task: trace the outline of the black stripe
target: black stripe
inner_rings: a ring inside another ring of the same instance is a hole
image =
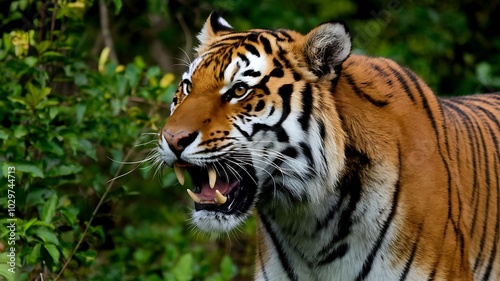
[[[482,129],[481,123],[485,123],[483,119],[479,115],[475,114],[470,114],[471,118],[473,119],[475,124],[478,129],[478,134],[481,141],[480,146],[484,148],[483,151],[483,158],[485,165],[484,169],[485,173],[486,190],[487,194],[485,200],[485,211],[482,230],[482,233],[480,241],[480,245],[478,254],[474,263],[473,270],[475,271],[481,265],[482,261],[482,257],[486,238],[488,221],[489,213],[489,206],[490,188],[488,188],[490,185],[490,179],[488,163],[490,163],[488,151],[486,149],[486,144]],[[456,101],[456,102],[465,106],[468,105],[471,110],[470,105],[468,104],[464,104],[460,101]],[[471,229],[475,228],[473,225]],[[478,117],[480,120],[481,122],[478,121]]]
[[[261,34],[260,38],[259,38],[264,47],[264,49],[266,53],[266,54],[271,55],[272,53],[272,48],[269,40],[263,36]]]
[[[249,59],[244,55],[240,53],[238,53],[237,56],[244,62],[247,67],[250,63]]]
[[[245,49],[251,53],[252,54],[258,57],[260,57],[260,55],[258,51],[253,45],[247,44],[245,45]]]
[[[493,240],[493,244],[488,261],[485,272],[481,281],[485,281],[489,280],[492,269],[494,264],[499,264],[494,262],[497,254],[497,247],[500,242],[500,186],[499,184],[500,178],[498,174],[498,169],[497,164],[500,160],[497,154],[496,161],[494,158],[495,169],[494,167],[495,177],[497,180],[496,188],[497,192],[496,196],[497,208],[497,213],[495,227],[495,232]],[[495,150],[499,151],[498,145]]]
[[[398,143],[398,151],[399,165],[398,180],[395,186],[392,202],[391,210],[389,214],[387,219],[384,224],[381,232],[377,239],[375,244],[370,253],[364,262],[362,270],[356,279],[357,281],[363,280],[367,277],[371,270],[373,265],[373,262],[378,253],[386,235],[389,228],[395,216],[399,201],[399,195],[401,187],[402,161],[401,149]]]
[[[302,90],[301,95],[302,93],[302,113],[300,117],[299,116],[298,121],[301,125],[302,129],[306,134],[308,130],[310,125],[310,121],[312,116],[313,101],[313,97],[312,93],[311,86],[310,84],[306,84],[306,87]]]
[[[452,195],[452,180],[451,173],[449,165],[447,161],[444,157],[443,152],[441,147],[440,134],[437,124],[429,105],[427,97],[426,97],[423,92],[418,94],[421,96],[422,106],[430,122],[435,133],[438,152],[441,159],[446,170],[447,181],[448,201],[448,217],[447,219],[451,221],[453,226],[456,233],[460,232],[456,223],[452,216],[451,193]],[[435,276],[436,270],[439,263],[439,258],[434,265],[431,275],[428,280],[432,280]],[[448,225],[447,223],[443,232],[443,240],[446,235]],[[435,100],[438,104],[438,108],[442,116],[442,111],[440,105],[439,100]],[[444,136],[447,142],[447,134],[445,131]],[[434,95],[433,97],[437,99]]]
[[[377,64],[371,63],[370,66],[376,71],[379,76],[385,77],[389,77],[389,74],[385,72],[382,68],[380,68]]]
[[[368,101],[377,107],[383,107],[385,106],[390,102],[386,101],[376,100],[372,97],[361,90],[357,87],[355,81],[354,81],[352,76],[348,74],[344,74],[343,76],[344,76],[348,83],[356,94],[359,97]]]
[[[458,225],[461,220],[462,216],[462,209],[463,209],[461,196],[460,194],[460,190],[457,185],[454,190],[456,194],[458,203],[458,218],[455,220],[452,215],[452,206],[453,204],[452,199],[452,195],[453,191],[451,187],[451,175],[448,166],[447,162],[445,160],[445,167],[447,168],[448,174],[448,220],[452,222],[452,224],[455,234],[458,238],[458,242],[457,247],[459,246],[460,252],[460,261],[462,265],[464,263],[465,241],[464,235],[461,228]],[[448,132],[449,126],[444,126],[443,130],[444,138],[444,145],[446,146],[448,155],[449,156],[451,155],[450,148],[448,140]],[[445,116],[444,111],[442,107],[442,103],[438,104],[444,124],[446,124],[446,120],[449,116],[449,114]],[[441,149],[439,145],[439,150],[441,153]]]
[[[480,155],[480,149],[478,144],[479,142],[478,137],[475,131],[476,127],[472,123],[467,113],[462,110],[459,106],[455,105],[455,101],[448,99],[443,100],[443,105],[451,109],[455,112],[459,114],[460,122],[464,125],[465,129],[465,135],[463,135],[463,139],[469,145],[471,152],[471,161],[473,165],[473,187],[477,187],[478,179],[477,173],[480,169],[480,158],[476,159],[476,155]],[[477,193],[473,191],[470,202],[471,204],[477,200],[476,194]],[[471,237],[474,229],[472,227],[470,233]],[[464,132],[461,130],[457,130],[457,132]],[[459,147],[456,148],[459,150]]]
[[[334,261],[339,258],[343,257],[347,252],[349,248],[349,245],[345,243],[343,243],[333,249],[329,254],[317,263],[317,266],[322,266],[330,263]]]
[[[326,138],[326,130],[324,122],[320,120],[318,123],[319,125],[320,132],[320,136],[323,142],[325,142]]]
[[[290,36],[286,30],[279,29],[281,30],[276,30],[276,32],[277,32],[281,35],[285,37],[287,41],[292,42],[294,41],[293,37],[291,35]]]
[[[298,277],[295,274],[287,258],[282,245],[281,244],[269,221],[263,214],[259,213],[259,217],[263,224],[273,243],[275,248],[278,255],[279,260],[288,278],[293,281],[298,281]]]
[[[489,171],[489,165],[490,161],[489,156],[490,156],[486,148],[486,144],[484,136],[481,127],[482,127],[477,119],[478,117],[482,122],[480,123],[487,124],[485,120],[481,118],[478,114],[471,114],[473,118],[478,129],[479,135],[481,141],[480,145],[484,148],[483,151],[483,158],[485,162],[485,175],[486,189],[485,208],[485,212],[483,221],[482,234],[480,241],[480,245],[478,254],[474,264],[473,270],[476,271],[478,267],[482,264],[482,259],[486,238],[489,213],[489,205],[490,191],[491,191],[489,187],[491,183]],[[461,103],[460,101],[457,102]]]
[[[419,95],[420,96],[422,97],[423,95],[423,91],[421,87],[419,82],[419,78],[414,74],[414,72],[409,69],[405,67],[403,67],[403,70],[410,79],[416,88]],[[413,95],[410,96],[413,97]]]
[[[419,229],[416,235],[416,241],[414,242],[410,256],[407,261],[405,265],[405,267],[400,278],[400,281],[405,281],[408,276],[408,274],[410,270],[414,260],[418,246],[419,240],[420,242],[421,234],[423,229],[423,225],[424,223],[422,222],[419,227]]]
[[[496,116],[488,109],[476,103],[480,103],[488,105],[494,108],[498,108],[500,102],[499,100],[499,104],[495,104],[490,102],[490,101],[492,97],[491,95],[479,95],[481,96],[461,97],[453,97],[446,100],[457,102],[468,107],[472,106],[476,109],[480,110],[486,114],[496,125],[499,129],[500,127],[500,123]],[[473,101],[471,102],[468,101]]]
[[[249,69],[251,70],[248,70],[244,71],[242,75],[245,76],[258,77],[262,74],[258,71],[256,71]]]
[[[463,119],[467,121],[466,124],[471,124],[477,144],[476,146],[478,150],[477,155],[481,154],[480,147],[484,148],[482,155],[485,156],[477,159],[484,159],[485,170],[486,174],[486,182],[488,182],[487,186],[489,186],[490,179],[489,175],[488,162],[488,154],[486,150],[486,145],[483,133],[481,127],[476,118],[476,114],[468,114],[454,104],[459,104],[466,107],[467,109],[472,110],[469,104],[465,104],[459,100],[453,99],[455,100],[446,100],[448,101],[446,105],[449,106],[458,112],[459,112]],[[486,231],[488,214],[489,202],[489,195],[490,191],[487,187],[486,205],[485,210],[485,218],[482,230],[482,236],[480,240],[480,249],[474,263],[473,269],[476,270],[480,264],[483,253]],[[477,217],[480,199],[479,194],[473,193],[476,198],[474,205],[473,219],[471,224],[470,231],[471,238],[475,229],[475,225],[477,221]],[[474,189],[479,187],[476,181],[476,175],[477,167],[474,167]],[[470,132],[467,133],[471,136]],[[479,135],[479,141],[477,138]]]
[[[351,228],[354,223],[352,216],[361,197],[362,185],[360,175],[362,171],[367,169],[371,161],[365,154],[349,146],[345,147],[346,169],[344,176],[339,180],[338,188],[340,191],[339,200],[335,207],[330,209],[328,214],[322,220],[318,220],[316,224],[316,233],[328,226],[330,221],[334,219],[339,210],[342,208],[337,228],[337,232],[333,235],[331,239],[317,255],[323,257],[318,263],[318,265],[324,265],[342,257],[347,252],[348,248],[338,244],[340,242],[349,235]]]
[[[283,66],[279,61],[278,59],[274,58],[273,59],[273,66],[276,68],[281,68],[279,69],[283,68]]]
[[[268,281],[270,279],[267,276],[267,274],[265,269],[265,265],[262,254],[261,247],[260,243],[257,243],[258,251],[258,256],[260,261],[261,267],[262,276],[264,279],[264,281]],[[261,239],[265,239],[264,237]]]
[[[292,84],[287,84],[283,85],[279,88],[278,93],[282,99],[283,100],[282,107],[283,112],[278,124],[282,124],[283,121],[287,118],[291,111],[291,103],[290,105],[291,98],[294,88]]]
[[[282,78],[284,75],[284,71],[282,69],[278,68],[274,68],[270,73],[269,75],[273,77]]]
[[[269,83],[270,76],[266,75],[260,80],[259,84],[256,85],[252,88],[257,89],[261,89],[266,95],[270,95],[270,91],[268,87],[266,85],[268,81]]]
[[[499,242],[500,230],[500,186],[499,184],[500,178],[498,174],[498,168],[497,166],[500,160],[499,159],[500,154],[499,153],[499,146],[496,134],[488,123],[485,123],[486,126],[491,136],[494,143],[496,154],[493,155],[493,163],[494,167],[493,170],[495,174],[493,178],[496,179],[496,190],[497,192],[496,197],[497,217],[496,215],[495,231],[492,248],[488,260],[488,264],[482,279],[484,281],[489,280],[491,272],[497,252],[497,246]],[[493,185],[489,185],[488,188]]]
[[[489,97],[490,96],[485,96],[479,95],[481,96],[469,96],[453,97],[449,99],[455,99],[463,101],[471,101],[477,103],[482,103],[488,105],[492,107],[496,107],[500,104],[500,100],[496,103],[492,102],[491,98],[490,100]]]
[[[257,112],[261,111],[265,106],[265,104],[264,100],[259,100],[259,101],[256,106],[255,105],[254,111]]]
[[[233,125],[247,140],[251,140],[251,138],[250,134],[242,129],[235,123],[233,123]]]
[[[415,99],[412,93],[411,92],[409,87],[406,81],[401,73],[397,70],[389,65],[387,65],[388,69],[394,74],[397,80],[398,80],[407,96],[411,99],[413,103],[415,103]]]
[[[294,68],[290,65],[292,64],[286,59],[286,55],[289,53],[285,50],[284,50],[280,47],[278,54],[279,59],[284,63],[286,68],[289,69]]]
[[[298,150],[291,146],[288,147],[282,151],[281,150],[281,155],[283,155],[292,158],[297,158],[298,154]]]
[[[306,158],[308,162],[308,168],[312,170],[314,173],[315,167],[314,159],[312,155],[310,146],[306,143],[304,142],[300,142],[299,144],[301,148],[303,154]]]
[[[453,193],[451,171],[449,167],[448,163],[443,157],[441,148],[441,144],[444,144],[445,146],[448,158],[448,160],[451,154],[448,138],[448,126],[442,126],[443,131],[444,141],[440,143],[438,140],[438,145],[439,151],[447,172],[448,186],[448,217],[447,219],[451,221],[455,234],[457,235],[461,245],[463,245],[464,236],[462,230],[459,226],[459,222],[461,217],[462,207],[462,201],[460,197],[460,189],[456,187],[454,190],[456,193],[458,204],[458,216],[457,220],[453,217],[452,210],[453,205],[452,196]],[[441,102],[440,104],[438,99],[438,112],[440,112],[443,124],[446,124],[446,117],[443,112]],[[460,260],[463,261],[464,252],[461,246],[460,256]]]

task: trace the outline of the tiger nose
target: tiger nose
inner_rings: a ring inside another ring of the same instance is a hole
[[[198,132],[191,132],[183,130],[181,131],[175,132],[171,132],[167,129],[163,129],[162,134],[171,149],[177,157],[180,157],[180,155],[185,149],[188,146],[195,140],[198,135]]]

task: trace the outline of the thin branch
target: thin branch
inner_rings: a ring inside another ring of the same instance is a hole
[[[39,41],[41,41],[44,39],[45,27],[45,21],[46,13],[45,8],[46,10],[46,4],[44,0],[40,1],[42,2],[40,14],[40,19],[39,36]]]
[[[110,58],[113,62],[118,63],[118,59],[114,48],[114,45],[109,25],[109,16],[108,9],[106,5],[104,0],[99,0],[99,11],[102,35],[104,39],[104,43],[106,47],[109,47],[110,51]]]
[[[55,26],[56,17],[58,6],[58,0],[54,0],[54,8],[52,14],[51,26],[50,33],[50,39],[51,43],[53,41],[53,37]]]
[[[124,158],[122,162],[115,173],[113,177],[108,184],[105,191],[101,197],[90,218],[77,244],[72,252],[62,267],[58,274],[53,281],[57,281],[60,278],[72,259],[74,255],[79,248],[83,242],[88,232],[93,221],[97,214],[99,209],[104,202],[107,196],[112,189],[122,170],[125,164],[129,158],[135,150],[135,149],[140,142],[140,138],[146,129],[148,124],[146,123],[141,130],[138,136],[133,145],[127,153]],[[149,116],[159,108],[155,105],[148,114]]]

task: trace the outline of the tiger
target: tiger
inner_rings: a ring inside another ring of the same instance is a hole
[[[351,33],[342,21],[330,21],[319,25],[305,34],[285,29],[254,29],[238,32],[217,12],[209,16],[197,37],[199,44],[195,49],[195,58],[181,78],[170,106],[170,115],[160,130],[157,149],[163,165],[172,167],[180,184],[184,185],[186,171],[192,179],[193,187],[186,190],[195,205],[190,220],[199,229],[206,233],[221,234],[237,229],[250,215],[256,218],[255,280],[500,280],[500,93],[479,94],[447,98],[438,97],[415,73],[389,59],[352,54]]]

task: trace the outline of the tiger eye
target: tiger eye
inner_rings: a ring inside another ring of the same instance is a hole
[[[236,97],[239,97],[245,94],[247,90],[243,85],[236,85],[234,88],[234,93]]]

